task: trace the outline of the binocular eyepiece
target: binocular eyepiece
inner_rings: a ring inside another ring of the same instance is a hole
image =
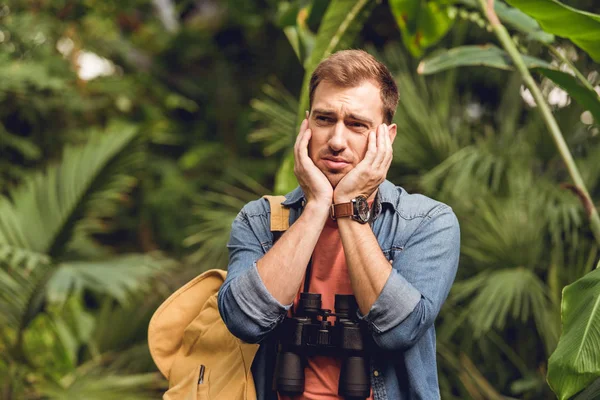
[[[276,386],[279,393],[291,396],[302,394],[304,390],[304,369],[308,357],[316,355],[322,355],[341,358],[342,362],[338,390],[338,394],[347,399],[365,399],[370,395],[369,364],[365,349],[365,342],[363,338],[363,326],[359,322],[356,313],[358,307],[354,296],[335,294],[335,314],[330,310],[321,308],[321,294],[302,292],[296,313],[293,317],[285,319],[281,327],[279,337],[280,350],[278,356],[278,369],[276,373]],[[335,317],[335,323],[328,322],[328,317]]]

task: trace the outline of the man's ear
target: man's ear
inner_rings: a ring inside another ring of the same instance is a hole
[[[391,143],[393,144],[394,141],[397,133],[397,126],[396,124],[392,124],[388,126],[388,130],[390,138]]]

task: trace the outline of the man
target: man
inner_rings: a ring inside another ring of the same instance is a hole
[[[231,332],[246,342],[262,344],[252,366],[258,399],[288,398],[271,390],[276,351],[273,331],[288,314],[301,290],[310,258],[309,292],[322,294],[323,308],[333,309],[334,294],[354,294],[358,305],[358,316],[366,325],[374,343],[370,353],[371,399],[435,399],[440,398],[437,375],[434,321],[452,285],[458,264],[460,236],[458,222],[450,207],[421,195],[411,195],[385,179],[392,160],[392,145],[398,128],[392,121],[398,100],[397,87],[387,68],[364,51],[349,50],[335,53],[317,67],[310,80],[310,111],[302,123],[295,145],[295,173],[300,186],[287,195],[284,205],[290,208],[290,227],[274,245],[270,225],[269,203],[262,199],[247,204],[234,221],[228,246],[230,255],[227,278],[219,293],[219,306],[222,317]],[[302,399],[337,399],[340,362],[336,357],[309,357],[305,370],[305,390]],[[361,196],[367,197],[371,215],[364,214],[364,200]],[[349,206],[345,214],[343,204],[354,204],[363,206],[362,211]],[[335,220],[329,215],[334,204],[338,216]]]

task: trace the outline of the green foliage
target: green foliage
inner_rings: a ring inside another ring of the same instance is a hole
[[[600,95],[590,87],[586,85],[582,85],[581,82],[570,74],[553,69],[541,68],[537,68],[536,70],[551,80],[560,87],[567,91],[571,97],[587,110],[590,111],[595,121],[600,121]]]
[[[251,100],[251,106],[254,112],[254,119],[262,125],[248,136],[249,142],[264,142],[263,149],[264,156],[270,156],[282,150],[287,149],[295,142],[295,124],[296,112],[298,108],[298,102],[280,83],[264,84],[263,91],[264,97]]]
[[[135,181],[131,176],[119,172],[133,167],[140,162],[140,152],[129,146],[137,133],[131,128],[117,128],[115,133],[107,135],[102,132],[92,133],[88,142],[84,148],[67,147],[64,152],[62,163],[48,168],[45,172],[36,174],[25,180],[22,185],[10,191],[9,198],[0,198],[0,227],[0,243],[35,251],[55,257],[61,257],[75,229],[75,224],[80,223],[77,228],[88,233],[98,228],[100,219],[115,212],[115,203],[123,191],[130,188]],[[89,217],[81,219],[85,213]],[[45,229],[38,229],[40,225]]]
[[[89,254],[89,235],[97,231],[96,227],[100,221],[114,216],[117,209],[115,205],[131,187],[133,181],[130,173],[137,169],[143,153],[136,142],[136,130],[120,128],[115,132],[92,132],[84,146],[66,146],[62,161],[24,179],[23,184],[11,190],[8,197],[1,197],[0,244],[3,250],[0,262],[0,305],[1,315],[0,342],[5,351],[0,369],[6,379],[0,381],[4,392],[19,397],[33,388],[10,366],[26,371],[31,367],[48,369],[35,381],[34,387],[39,395],[54,398],[69,398],[77,393],[91,399],[122,391],[125,398],[140,398],[140,392],[156,379],[151,376],[119,376],[105,373],[91,378],[87,367],[78,372],[80,367],[80,351],[89,347],[94,326],[94,317],[74,300],[74,295],[81,295],[86,290],[110,296],[122,302],[126,301],[131,292],[140,291],[163,265],[143,256],[115,257],[111,259],[96,260],[70,259],[76,254]]]
[[[543,375],[560,327],[559,304],[561,288],[590,271],[597,262],[599,247],[591,240],[579,199],[564,184],[567,174],[537,115],[521,101],[519,76],[494,69],[455,69],[429,76],[415,75],[417,62],[397,44],[417,38],[414,28],[435,39],[421,52],[482,42],[489,27],[474,0],[419,2],[420,18],[407,22],[401,38],[391,8],[383,1],[229,1],[221,2],[37,2],[12,1],[0,7],[0,182],[3,196],[0,218],[0,398],[157,398],[167,385],[157,374],[146,345],[147,322],[161,300],[205,268],[225,267],[230,224],[245,203],[271,192],[285,193],[296,185],[291,148],[308,103],[307,79],[319,60],[340,48],[367,47],[388,65],[400,87],[401,99],[395,119],[399,127],[389,179],[412,192],[420,192],[450,204],[461,220],[463,248],[457,282],[436,323],[442,399],[499,398],[547,399],[553,396]],[[494,9],[513,32],[521,50],[534,59],[549,60],[548,51],[556,58],[550,65],[562,73],[541,80],[546,94],[558,84],[576,101],[553,109],[594,199],[600,194],[600,148],[596,124],[582,123],[582,106],[592,112],[598,67],[581,52],[541,29],[536,19],[498,0]],[[114,68],[105,76],[82,79],[79,56],[95,54]],[[157,250],[191,264],[172,269]],[[592,0],[572,0],[569,5],[599,13]],[[444,24],[423,26],[423,20],[438,15]],[[575,64],[584,78],[567,76]],[[593,396],[594,384],[578,396]]]
[[[569,39],[578,46],[588,53],[596,62],[600,61],[600,43],[597,38],[600,37],[600,15],[578,10],[572,7],[567,6],[556,0],[507,0],[507,3],[521,10],[536,19],[544,30],[549,33]],[[564,22],[569,20],[569,24]]]
[[[489,398],[487,377],[501,393],[511,393],[521,398],[548,398],[550,394],[542,374],[535,370],[554,351],[559,335],[558,295],[562,284],[571,282],[586,270],[596,257],[586,251],[594,242],[580,236],[585,227],[581,205],[576,197],[558,186],[565,172],[536,116],[527,113],[519,94],[520,78],[516,75],[501,78],[505,89],[499,104],[494,105],[494,114],[482,113],[474,123],[462,114],[467,99],[455,90],[445,91],[457,75],[450,73],[427,77],[415,76],[398,46],[389,46],[380,57],[393,72],[401,94],[401,100],[394,120],[400,128],[394,146],[395,160],[388,176],[451,205],[461,221],[461,261],[458,277],[438,323],[438,349],[445,348],[443,368],[449,368],[466,388],[468,394],[461,397]],[[584,137],[590,150],[580,154],[578,162],[582,165],[592,161],[599,144]],[[453,350],[466,352],[481,372],[477,375],[469,364],[452,357]],[[454,105],[446,109],[438,103],[451,100]],[[570,141],[575,145],[575,132],[569,130]],[[511,370],[518,370],[518,381]],[[452,398],[447,391],[441,396]],[[543,342],[543,354],[538,350]],[[575,262],[574,254],[580,255]]]
[[[600,361],[597,350],[600,346],[600,287],[600,270],[596,269],[572,284],[565,287],[563,291],[562,311],[563,323],[563,334],[556,350],[550,358],[548,368],[548,382],[560,400],[568,399],[588,386],[600,375]]]
[[[453,25],[455,13],[451,13],[449,7],[441,2],[431,1],[424,2],[417,0],[390,0],[390,8],[402,33],[402,37],[405,47],[409,50],[413,57],[420,57],[424,50],[436,44],[446,35]]]
[[[492,45],[483,46],[463,46],[437,52],[421,61],[418,68],[418,72],[425,75],[437,73],[452,68],[467,66],[482,66],[496,68],[504,70],[514,70],[514,66],[509,56],[504,50]],[[544,60],[528,56],[523,56],[523,60],[528,68],[540,73],[550,79],[560,87],[567,91],[572,98],[592,113],[596,121],[600,121],[600,95],[590,87],[582,85],[575,76],[561,71]]]
[[[494,1],[494,10],[501,21],[505,24],[524,34],[526,38],[548,44],[554,42],[554,35],[543,30],[537,21],[521,11],[517,8],[508,7],[507,5],[500,1]],[[476,0],[456,0],[457,3],[466,5],[479,10],[479,6]]]
[[[190,262],[201,265],[201,271],[213,268],[225,268],[227,264],[227,249],[225,245],[228,240],[233,221],[245,204],[262,196],[270,191],[261,185],[249,176],[239,173],[234,173],[235,184],[221,182],[215,185],[215,191],[205,193],[199,197],[195,212],[200,218],[200,222],[192,228],[195,233],[184,240],[186,245],[198,247],[189,257]]]
[[[514,70],[514,67],[508,55],[504,50],[492,45],[485,45],[481,46],[463,46],[439,52],[422,60],[418,68],[418,72],[425,75],[434,74],[452,68],[464,66],[482,66],[496,68],[504,70]],[[543,60],[532,57],[523,57],[528,68],[551,68],[551,64]]]

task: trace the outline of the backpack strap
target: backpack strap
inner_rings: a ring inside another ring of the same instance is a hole
[[[281,204],[285,200],[285,196],[278,196],[266,195],[262,196],[269,201],[270,205],[271,214],[270,223],[270,229],[273,233],[277,232],[281,232],[279,236],[285,231],[289,228],[289,221],[290,209],[287,207]]]

